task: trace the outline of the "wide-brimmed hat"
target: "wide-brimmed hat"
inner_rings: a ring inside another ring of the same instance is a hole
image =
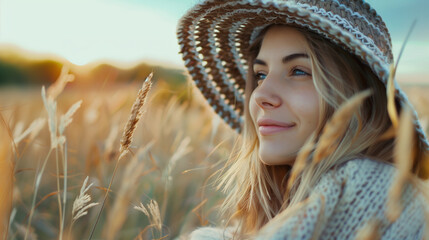
[[[386,25],[373,8],[362,0],[276,0],[272,1],[264,0],[206,0],[196,5],[185,14],[179,22],[177,34],[184,62],[193,80],[208,102],[219,116],[234,129],[240,131],[242,126],[245,101],[244,91],[247,74],[247,60],[249,47],[262,30],[273,24],[280,24],[293,25],[317,33],[355,55],[364,63],[369,66],[386,86],[389,73],[389,67],[393,60],[391,39]],[[415,116],[415,126],[423,149],[429,150],[429,144],[418,120],[416,112],[413,110]],[[396,83],[396,96],[402,106],[407,105],[413,109],[406,96]]]

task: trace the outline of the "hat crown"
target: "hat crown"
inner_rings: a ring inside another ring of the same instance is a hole
[[[393,61],[391,38],[385,23],[382,19],[369,4],[362,0],[295,0],[295,2],[306,8],[310,11],[330,20],[335,22],[338,26],[354,35],[357,39],[361,41],[379,56],[384,62],[389,63]]]

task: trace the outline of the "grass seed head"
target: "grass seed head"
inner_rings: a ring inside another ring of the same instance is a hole
[[[135,206],[134,209],[135,209],[142,212],[143,213],[147,216],[151,224],[154,225],[157,230],[161,233],[162,231],[162,223],[161,216],[158,204],[155,200],[151,200],[150,203],[145,207],[141,202],[139,206]]]
[[[22,140],[28,136],[30,140],[34,139],[34,138],[41,130],[45,124],[46,120],[45,118],[37,118],[39,119],[35,119],[25,131],[20,133],[16,135],[14,133],[14,140],[15,144],[17,144],[22,141]]]
[[[59,94],[61,94],[65,87],[67,83],[72,82],[74,79],[74,75],[70,74],[69,73],[69,69],[67,66],[63,66],[60,75],[54,83],[49,87],[47,92],[49,97],[53,99],[55,99],[57,98]]]
[[[362,92],[357,94],[342,104],[329,121],[325,126],[322,135],[321,135],[316,147],[314,156],[313,163],[317,163],[332,153],[339,144],[339,140],[343,134],[344,134],[353,115],[358,109],[364,100],[366,98],[370,96],[372,92],[370,90],[366,90]]]
[[[91,199],[91,197],[87,192],[93,184],[91,182],[91,184],[87,186],[88,178],[89,177],[86,177],[82,186],[80,192],[79,196],[76,198],[73,204],[72,215],[73,221],[75,221],[81,217],[87,215],[89,209],[99,204],[100,203],[90,203]]]
[[[79,100],[79,101],[72,105],[66,113],[60,117],[59,132],[60,135],[63,135],[64,132],[66,127],[73,121],[72,117],[74,114],[80,107],[82,103],[82,100]]]
[[[120,141],[120,155],[119,160],[125,155],[129,148],[132,141],[134,132],[139,121],[142,115],[142,109],[145,103],[147,95],[150,89],[152,84],[151,80],[153,76],[152,72],[146,79],[143,84],[142,88],[139,90],[138,95],[132,107],[131,112],[123,133],[122,137]]]
[[[413,142],[414,134],[414,128],[412,112],[409,108],[404,108],[400,117],[398,129],[397,137],[394,149],[394,161],[396,165],[397,172],[395,177],[390,188],[388,197],[387,202],[386,217],[392,222],[396,220],[400,215],[402,211],[403,207],[400,203],[404,185],[406,184],[409,179],[411,175],[412,161],[414,153],[413,152],[414,140]]]

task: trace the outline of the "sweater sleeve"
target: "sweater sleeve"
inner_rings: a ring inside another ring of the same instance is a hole
[[[355,239],[358,232],[367,222],[375,220],[380,224],[378,229],[381,239],[421,239],[425,222],[422,199],[414,188],[409,185],[405,189],[402,196],[403,212],[395,222],[391,223],[385,217],[387,194],[396,171],[393,166],[383,163],[366,159],[356,159],[347,162],[324,175],[315,187],[307,201],[302,204],[285,216],[280,215],[274,219],[282,224],[268,224],[261,233],[258,239],[348,239]]]

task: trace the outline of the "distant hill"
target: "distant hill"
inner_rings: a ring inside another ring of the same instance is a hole
[[[74,65],[66,60],[49,56],[45,57],[35,56],[30,53],[27,53],[18,49],[3,47],[0,50],[0,87],[13,85],[18,86],[47,85],[55,81],[59,75],[63,65],[67,65],[70,69],[70,73],[75,74],[75,84],[92,85],[96,85],[101,83],[105,84],[124,83],[143,80],[152,70],[155,74],[154,80],[161,79],[173,86],[178,87],[186,83],[186,78],[182,70],[163,66],[152,65],[147,63],[140,63],[126,68],[122,68],[109,63],[94,64],[85,66]]]

